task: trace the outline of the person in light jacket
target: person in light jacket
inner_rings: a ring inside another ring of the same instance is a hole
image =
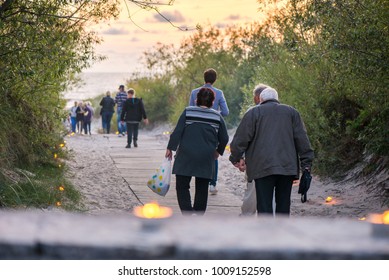
[[[275,89],[268,87],[261,92],[260,97],[260,105],[254,107],[247,111],[237,129],[230,146],[231,151],[230,160],[234,166],[238,168],[242,171],[246,170],[248,181],[255,180],[255,184],[257,200],[257,213],[262,213],[273,214],[273,191],[275,194],[276,214],[284,214],[289,216],[291,203],[290,198],[293,181],[298,178],[300,171],[299,167],[310,172],[314,155],[304,124],[298,111],[290,106],[282,104],[278,101],[278,94]]]

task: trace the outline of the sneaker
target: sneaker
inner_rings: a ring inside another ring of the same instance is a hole
[[[217,186],[211,185],[210,184],[209,189],[210,193],[213,195],[215,195],[218,191],[216,187]]]
[[[128,145],[124,148],[131,148],[131,145]]]
[[[122,136],[125,136],[126,135],[125,132],[122,132]]]
[[[138,147],[137,142],[138,141],[134,141],[134,147]]]

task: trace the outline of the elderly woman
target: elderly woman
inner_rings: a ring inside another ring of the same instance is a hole
[[[217,110],[211,109],[215,96],[214,92],[209,88],[200,88],[200,90],[197,95],[196,106],[190,106],[186,108],[181,115],[168,143],[166,154],[167,158],[172,159],[172,151],[176,151],[175,160],[172,173],[176,175],[176,188],[178,203],[183,214],[198,214],[203,215],[206,211],[208,196],[208,187],[210,180],[214,177],[215,169],[214,160],[224,153],[225,147],[229,139],[225,123],[223,118]],[[192,207],[190,192],[190,182],[192,177],[195,177],[195,196],[193,205]]]

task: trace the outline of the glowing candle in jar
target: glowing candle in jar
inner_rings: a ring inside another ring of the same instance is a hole
[[[169,217],[172,215],[172,211],[170,208],[166,207],[159,206],[157,203],[148,203],[143,206],[141,206],[135,207],[134,212],[135,216],[142,218],[151,219],[160,219]]]
[[[370,214],[368,220],[371,224],[372,228],[372,234],[374,237],[385,238],[389,238],[389,210],[387,210],[380,214],[378,213]]]

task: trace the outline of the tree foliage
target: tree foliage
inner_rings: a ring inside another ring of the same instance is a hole
[[[190,90],[203,84],[202,73],[207,67],[213,67],[218,71],[219,77],[215,85],[224,91],[231,113],[226,119],[229,125],[236,125],[240,116],[252,103],[252,90],[257,83],[264,83],[274,87],[278,90],[282,102],[292,105],[301,112],[316,153],[315,167],[318,173],[330,175],[340,174],[361,160],[364,155],[388,156],[389,146],[388,124],[389,114],[388,86],[389,6],[388,1],[350,0],[298,0],[282,1],[257,1],[268,16],[265,22],[255,22],[248,26],[221,29],[211,26],[198,28],[197,32],[182,41],[178,48],[168,45],[157,45],[153,51],[145,53],[145,64],[155,75],[168,77],[173,88],[173,113],[170,120],[174,122],[188,102]]]
[[[87,30],[87,24],[114,17],[118,14],[117,1],[80,1],[42,0],[38,1],[18,0],[8,0],[0,2],[0,130],[0,170],[17,166],[31,167],[52,162],[55,146],[60,142],[63,135],[63,129],[62,122],[66,116],[64,112],[64,101],[61,94],[75,75],[85,68],[89,66],[92,61],[102,59],[93,51],[94,45],[100,42],[100,38],[94,33]],[[0,181],[4,182],[4,176],[0,176]]]
[[[277,55],[276,66],[286,61],[291,71],[281,71],[280,75],[270,74],[272,82],[280,91],[288,94],[285,100],[289,100],[303,111],[315,143],[319,166],[328,173],[332,173],[349,168],[361,159],[364,153],[388,156],[389,139],[388,130],[388,113],[389,103],[388,92],[389,38],[388,34],[389,6],[387,1],[350,0],[342,1],[335,0],[313,1],[291,0],[286,9],[277,12],[272,22],[273,27],[281,34],[283,48],[286,52],[286,57]],[[305,104],[298,105],[294,100],[301,97]],[[270,72],[262,71],[257,74],[266,75]],[[274,69],[274,64],[264,70]]]

